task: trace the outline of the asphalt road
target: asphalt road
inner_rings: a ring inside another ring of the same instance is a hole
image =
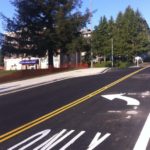
[[[38,149],[47,150],[51,149],[58,150],[56,149],[66,150],[64,149],[73,150],[145,150],[149,150],[150,146],[149,142],[150,134],[148,130],[150,127],[150,119],[149,115],[150,111],[150,86],[149,82],[150,78],[150,68],[138,71],[140,69],[134,68],[131,69],[115,70],[102,74],[93,76],[70,79],[43,86],[6,95],[0,96],[0,126],[1,144],[0,149],[3,150],[9,149],[10,150],[22,150],[26,149],[31,150],[40,150]]]

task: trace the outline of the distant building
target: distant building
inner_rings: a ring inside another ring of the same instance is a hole
[[[4,57],[4,69],[7,70],[20,70],[35,69],[48,69],[48,57],[40,57],[42,58],[36,57],[23,57],[25,58],[19,57],[17,58],[13,57],[7,58],[9,57]]]
[[[48,56],[46,55],[43,57],[34,57],[31,55],[27,55],[26,53],[22,54],[18,54],[11,53],[4,55],[4,69],[7,70],[18,70],[35,69],[47,69],[48,67]],[[17,34],[14,32],[7,32],[5,33],[6,37],[5,35],[5,40],[7,40],[6,36],[14,37],[14,40],[10,42],[12,43],[10,44],[12,44],[14,48],[19,49],[19,45],[17,41],[15,39]],[[32,49],[32,45],[27,45],[22,48],[29,50]],[[18,32],[20,32],[19,30]]]
[[[81,33],[84,38],[90,38],[91,36],[92,30],[90,29],[83,29],[82,28]]]
[[[34,69],[45,69],[49,68],[48,63],[48,57],[47,53],[44,57],[34,57],[31,55],[21,54],[15,55],[17,54],[9,54],[9,56],[4,56],[4,69],[7,70],[17,70]],[[70,54],[66,54],[62,53],[60,49],[59,50],[58,52],[54,54],[53,59],[53,67],[56,68],[66,67],[71,66],[76,67],[81,63],[84,58],[86,54],[86,52],[74,52]],[[81,35],[85,38],[90,38],[91,36],[91,30],[89,29],[85,29],[81,30]],[[19,49],[19,45],[17,41],[15,41],[15,40],[10,43],[17,49]],[[16,37],[16,36],[15,32],[7,32],[6,35],[12,37]],[[27,45],[23,48],[31,50],[32,49],[32,45]],[[20,32],[19,30],[18,32]],[[6,38],[5,40],[7,40]]]

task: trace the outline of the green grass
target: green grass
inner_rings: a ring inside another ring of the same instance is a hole
[[[13,74],[18,71],[12,71],[0,70],[0,77],[1,77]]]
[[[111,62],[109,61],[106,62],[96,63],[95,62],[94,67],[111,67]]]
[[[118,61],[116,62],[114,62],[114,67],[116,67],[122,69],[123,69],[128,67],[132,64],[128,62]],[[111,67],[111,61],[106,61],[108,62],[96,63],[95,62],[94,67]]]
[[[128,62],[119,61],[115,64],[116,66],[117,67],[121,69],[127,68],[132,64]]]

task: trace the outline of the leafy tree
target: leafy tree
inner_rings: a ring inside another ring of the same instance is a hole
[[[95,30],[93,34],[93,47],[95,48],[95,52],[96,54],[101,53],[101,54],[106,56],[110,55],[110,39],[113,38],[114,40],[114,52],[115,58],[118,58],[122,60],[127,60],[131,61],[135,55],[139,55],[144,52],[148,51],[150,47],[150,31],[147,23],[138,10],[134,11],[129,5],[124,12],[119,12],[117,17],[114,21],[112,17],[107,21],[107,20],[105,16],[101,18],[99,25],[95,27]]]
[[[0,66],[4,65],[3,64],[3,58],[1,48],[0,50]]]
[[[143,18],[142,17],[142,16],[138,10],[135,12],[136,18],[136,22],[138,22],[136,29],[137,29],[137,33],[138,33],[136,37],[135,43],[135,47],[134,52],[138,54],[148,51],[150,47],[150,38],[149,40],[150,32],[149,27],[145,19]]]
[[[96,27],[94,32],[93,33],[92,44],[93,42],[93,48],[97,54],[105,56],[104,57],[106,61],[106,57],[108,53],[109,50],[110,52],[110,48],[109,45],[110,45],[108,41],[110,37],[109,31],[108,28],[108,23],[106,17],[104,17],[106,16],[102,17],[100,21],[99,26]]]
[[[0,32],[0,66],[4,65],[3,64],[3,56],[1,48],[1,45],[3,40],[3,36]]]
[[[67,53],[70,50],[75,50],[77,47],[77,41],[81,40],[79,31],[86,25],[89,16],[89,12],[87,11],[83,15],[79,10],[81,4],[81,0],[46,0],[13,0],[12,3],[16,8],[16,15],[12,20],[3,16],[6,23],[6,30],[10,33],[5,35],[5,42],[3,43],[2,50],[6,52],[13,53],[23,53],[35,55],[44,55],[48,50],[50,64],[52,64],[52,59],[53,53],[60,49],[63,53]]]
[[[115,33],[114,37],[115,39],[115,43],[114,41],[115,45],[116,54],[120,56],[125,55],[124,49],[125,50],[126,48],[125,35],[127,32],[125,30],[124,25],[124,21],[123,14],[124,13],[120,12],[119,13],[116,20]]]
[[[143,52],[143,51],[147,51],[149,46],[148,45],[150,44],[148,40],[149,30],[148,26],[146,22],[142,17],[138,10],[135,12],[129,5],[122,16],[120,13],[118,16],[116,22],[118,34],[117,35],[118,50],[120,50],[121,54],[128,57],[129,60],[131,60],[133,56],[137,55]]]

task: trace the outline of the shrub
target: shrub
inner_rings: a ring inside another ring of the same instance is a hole
[[[131,64],[128,62],[118,61],[120,62],[115,63],[115,66],[122,69],[129,67]]]
[[[106,62],[96,63],[95,62],[94,67],[111,67],[111,62],[109,61]]]

